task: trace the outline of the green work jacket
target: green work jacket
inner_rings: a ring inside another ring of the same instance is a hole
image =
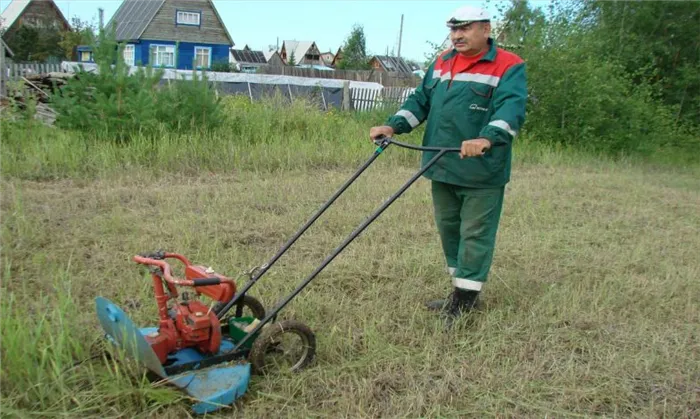
[[[430,179],[460,186],[475,188],[490,188],[503,186],[510,181],[512,147],[513,139],[524,123],[527,94],[525,64],[521,58],[496,46],[493,40],[489,39],[489,50],[479,61],[466,68],[455,68],[457,51],[453,49],[443,52],[431,63],[421,83],[403,104],[398,112],[385,122],[394,129],[396,135],[408,133],[426,121],[423,146],[461,147],[462,141],[479,138],[487,138],[493,146],[482,156],[460,159],[459,153],[448,153],[423,174]],[[436,152],[423,152],[422,161],[423,166],[434,156]]]

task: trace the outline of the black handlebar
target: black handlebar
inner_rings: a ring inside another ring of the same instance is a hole
[[[157,252],[147,253],[140,253],[137,255],[146,258],[158,260],[162,260],[165,259],[165,252],[163,251],[155,251]]]
[[[409,149],[421,151],[442,152],[448,153],[451,152],[455,152],[460,153],[462,148],[456,147],[433,147],[419,146],[405,143],[397,141],[390,137],[381,136],[378,138],[373,140],[375,144],[383,150],[390,144],[394,144],[401,147]],[[481,150],[486,151],[487,149]]]
[[[205,278],[193,279],[194,287],[206,286],[213,285],[219,285],[222,281],[218,278],[214,277],[212,278]]]

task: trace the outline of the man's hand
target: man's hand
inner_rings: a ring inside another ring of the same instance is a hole
[[[394,135],[394,131],[392,127],[388,126],[377,126],[370,129],[370,139],[373,141],[378,139],[383,136],[386,137],[391,137]]]
[[[476,139],[463,141],[461,147],[460,158],[480,156],[484,154],[485,150],[489,149],[491,145],[490,141],[484,138],[478,138]]]

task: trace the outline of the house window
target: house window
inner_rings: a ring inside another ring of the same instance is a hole
[[[123,52],[123,54],[124,60],[126,64],[131,66],[135,65],[135,52],[134,45],[128,44],[130,45],[125,45]]]
[[[177,11],[177,16],[176,23],[182,25],[189,25],[198,26],[200,25],[201,13],[197,12]]]
[[[80,59],[79,61],[83,62],[87,62],[91,61],[91,53],[88,51],[81,51],[80,54]]]
[[[150,52],[151,53],[150,60],[153,66],[175,67],[175,47],[172,45],[152,45]]]
[[[196,68],[209,68],[211,65],[211,48],[207,47],[195,47],[195,64]]]

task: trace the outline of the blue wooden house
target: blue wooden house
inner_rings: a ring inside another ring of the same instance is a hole
[[[117,41],[125,43],[124,58],[127,64],[139,66],[151,64],[156,67],[183,69],[210,69],[215,62],[229,63],[230,49],[235,45],[212,0],[125,0],[107,24],[107,28],[115,27]]]

